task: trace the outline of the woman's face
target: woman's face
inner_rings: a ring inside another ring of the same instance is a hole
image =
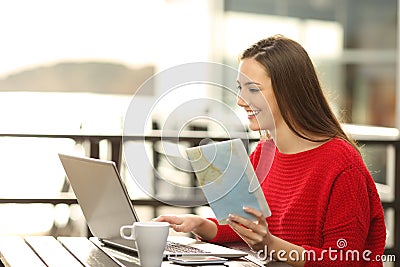
[[[247,113],[249,121],[249,128],[254,131],[261,130],[266,130],[275,131],[275,125],[281,121],[282,119],[274,94],[270,77],[261,64],[252,58],[246,58],[241,61],[239,65],[239,71],[237,79],[239,91],[237,104],[245,109]]]

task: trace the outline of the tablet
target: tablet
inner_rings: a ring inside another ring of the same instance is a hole
[[[212,256],[178,256],[176,257],[169,257],[168,259],[174,263],[176,263],[182,265],[198,265],[217,264],[221,264],[225,263],[228,259],[220,257]]]
[[[251,215],[243,211],[243,207],[251,207],[261,211],[264,216],[269,217],[271,213],[260,184],[243,143],[240,139],[234,139],[185,149],[194,172],[204,194],[220,225],[228,223],[229,214],[235,214],[251,220],[256,219]]]

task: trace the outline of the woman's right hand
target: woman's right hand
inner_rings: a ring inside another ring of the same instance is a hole
[[[197,215],[189,214],[185,214],[183,215],[162,215],[152,220],[162,222],[168,222],[175,231],[180,232],[189,233],[187,232],[192,232],[200,237],[205,240],[209,240],[215,237],[217,230],[217,226],[211,221],[207,219]]]

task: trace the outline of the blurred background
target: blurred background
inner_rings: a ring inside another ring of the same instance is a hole
[[[394,227],[399,224],[399,209],[395,194],[396,150],[392,140],[397,140],[399,123],[398,70],[398,18],[399,4],[397,0],[209,0],[117,0],[113,1],[43,0],[0,1],[0,32],[1,36],[0,63],[0,197],[0,234],[42,235],[87,235],[87,228],[77,204],[49,203],[14,204],[12,199],[56,198],[62,193],[72,193],[57,155],[58,151],[90,155],[93,144],[88,136],[103,136],[97,144],[99,158],[111,159],[110,136],[119,137],[122,133],[126,111],[134,96],[137,105],[148,106],[167,92],[161,81],[143,90],[138,90],[143,83],[157,73],[180,64],[195,62],[217,62],[236,68],[238,55],[247,47],[258,40],[278,33],[294,39],[303,45],[312,57],[324,88],[336,113],[346,125],[346,129],[357,138],[367,142],[364,148],[365,159],[377,183],[383,201],[388,203],[385,214],[389,233],[387,247],[392,249],[400,240],[395,240]],[[167,119],[172,121],[171,131],[181,129],[179,116],[171,117],[169,112],[190,98],[191,92],[181,98],[175,96],[159,104],[151,119],[150,131],[160,129]],[[196,95],[207,96],[230,104],[245,124],[246,116],[240,113],[231,95],[196,86]],[[150,198],[131,178],[121,156],[119,165],[132,197],[137,200]],[[162,158],[157,158],[158,173],[175,179],[187,179],[166,164]],[[157,214],[171,211],[174,207],[159,207],[157,211],[143,205],[138,208],[141,218],[148,219]],[[140,174],[152,181],[154,166],[139,157]],[[213,125],[194,123],[188,129],[207,133]],[[222,81],[236,79],[227,73],[219,73]],[[198,207],[193,211],[209,215],[208,207]],[[81,136],[85,138],[59,138],[59,135]],[[210,107],[203,105],[195,108],[208,112]],[[178,208],[174,212],[188,212],[194,209]],[[159,193],[168,194],[168,190],[160,188]],[[372,143],[367,140],[385,140]],[[151,143],[149,149],[156,150]]]

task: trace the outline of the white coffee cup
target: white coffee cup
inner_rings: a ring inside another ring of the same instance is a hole
[[[131,225],[125,225],[120,228],[120,234],[122,238],[136,241],[140,263],[141,267],[160,267],[162,263],[163,257],[163,252],[164,252],[169,232],[169,223],[165,222],[152,222],[136,222]]]

